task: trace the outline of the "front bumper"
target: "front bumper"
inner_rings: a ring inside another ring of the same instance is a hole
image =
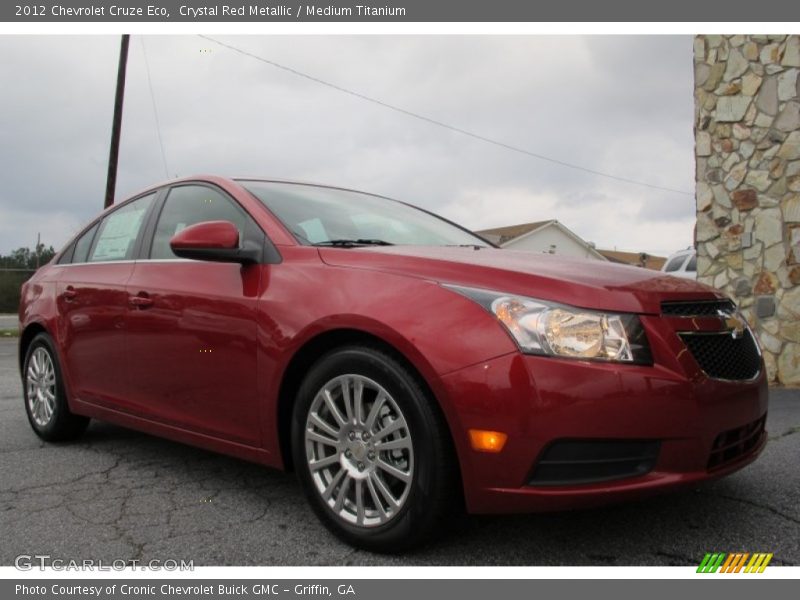
[[[660,348],[654,366],[623,365],[535,356],[512,353],[451,373],[442,379],[449,404],[448,411],[458,451],[468,511],[475,513],[522,512],[570,509],[632,499],[724,476],[754,461],[766,444],[766,434],[760,431],[743,452],[722,462],[711,461],[712,451],[721,434],[756,423],[766,415],[768,390],[764,369],[753,381],[721,381],[705,377],[674,335],[660,340],[648,331],[653,349]],[[531,485],[532,474],[543,453],[552,443],[565,440],[658,441],[658,455],[648,473],[618,479],[571,485]],[[502,452],[495,454],[476,452],[470,448],[467,431],[472,428],[505,432],[509,437]]]

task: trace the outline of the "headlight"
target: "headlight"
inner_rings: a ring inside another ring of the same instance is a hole
[[[652,364],[652,358],[644,331],[638,316],[630,314],[615,314],[592,311],[526,297],[472,288],[446,285],[446,287],[475,301],[495,316],[516,341],[522,351],[528,353],[587,359],[645,364]]]

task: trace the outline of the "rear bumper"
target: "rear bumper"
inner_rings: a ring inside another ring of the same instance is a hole
[[[759,430],[745,450],[722,461],[711,461],[712,451],[721,434],[753,424],[766,415],[768,390],[764,372],[750,382],[729,382],[710,379],[697,370],[687,374],[683,368],[629,366],[524,355],[515,352],[450,374],[443,377],[455,439],[461,464],[468,511],[475,513],[523,512],[571,509],[644,497],[662,491],[673,490],[720,477],[746,466],[760,454],[766,443],[766,433]],[[533,472],[546,449],[556,442],[568,440],[658,441],[658,454],[646,473],[605,481],[559,485],[531,485]],[[502,431],[509,436],[503,451],[497,454],[475,452],[469,445],[467,431],[472,428]]]

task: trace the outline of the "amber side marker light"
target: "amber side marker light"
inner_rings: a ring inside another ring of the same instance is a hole
[[[469,434],[472,447],[474,450],[482,452],[497,453],[502,450],[507,440],[507,434],[500,432],[474,429],[470,429]]]

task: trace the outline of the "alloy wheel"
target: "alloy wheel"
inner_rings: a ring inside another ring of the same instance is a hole
[[[414,471],[413,443],[407,421],[395,400],[381,385],[366,377],[355,374],[346,374],[331,379],[316,394],[308,412],[304,434],[307,464],[314,485],[321,498],[338,517],[350,524],[367,528],[386,524],[398,515],[406,502],[411,488]]]
[[[33,351],[29,360],[26,374],[27,400],[31,416],[35,423],[41,427],[47,426],[51,420],[55,411],[56,401],[56,375],[52,358],[46,348],[40,346]]]

